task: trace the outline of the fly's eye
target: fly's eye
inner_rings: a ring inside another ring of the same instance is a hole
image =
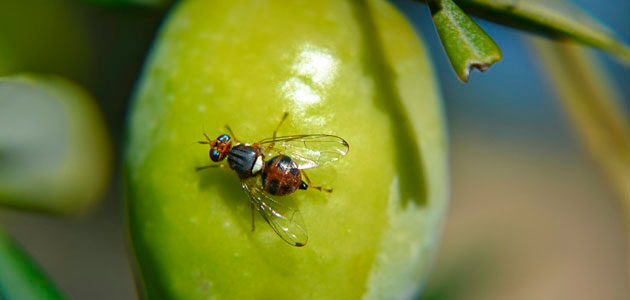
[[[209,155],[212,161],[216,162],[220,161],[221,156],[219,151],[218,150],[213,148],[213,149],[210,150],[210,154]]]
[[[222,134],[224,135],[220,135],[217,139],[219,141],[223,143],[228,143],[226,142],[230,141],[230,137],[226,134]]]

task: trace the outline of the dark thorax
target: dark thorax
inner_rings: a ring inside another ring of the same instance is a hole
[[[229,167],[235,171],[241,179],[246,179],[257,175],[264,169],[264,154],[258,145],[238,144],[231,149],[228,155],[228,161]]]

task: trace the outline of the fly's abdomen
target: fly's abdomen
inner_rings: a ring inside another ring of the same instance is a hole
[[[266,192],[272,195],[281,196],[290,194],[300,187],[302,183],[301,173],[296,163],[289,156],[283,155],[277,155],[267,162],[261,176],[262,178],[262,184]]]

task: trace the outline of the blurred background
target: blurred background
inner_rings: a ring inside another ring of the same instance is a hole
[[[461,83],[455,75],[438,39],[427,7],[408,0],[393,0],[394,4],[407,15],[427,43],[443,93],[451,143],[452,200],[444,228],[439,254],[430,280],[425,288],[424,299],[630,299],[630,280],[627,235],[622,206],[571,128],[557,100],[545,69],[539,66],[537,54],[526,39],[530,34],[480,20],[479,24],[492,36],[502,49],[504,59],[484,74],[475,73],[468,84]],[[115,165],[120,166],[126,112],[133,87],[157,30],[168,9],[158,8],[98,5],[97,1],[59,0],[0,0],[0,41],[17,45],[28,63],[17,68],[7,61],[0,62],[0,76],[24,70],[61,75],[85,87],[95,98],[104,114],[113,145]],[[84,216],[65,218],[0,209],[0,221],[47,273],[69,299],[136,299],[135,286],[125,236],[120,170],[116,169],[105,201],[92,212]],[[628,41],[630,37],[630,2],[625,0],[575,0],[579,5],[607,24]],[[592,50],[613,75],[611,84],[621,91],[624,116],[630,115],[630,70],[602,52]]]

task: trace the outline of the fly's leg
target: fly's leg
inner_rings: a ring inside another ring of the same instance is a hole
[[[304,170],[301,171],[301,172],[304,177],[305,178],[308,185],[308,186],[318,190],[324,192],[332,193],[333,189],[331,188],[327,188],[325,187],[312,185],[312,183],[310,179]]]
[[[240,143],[240,141],[238,140],[229,126],[229,125],[226,124],[225,127],[226,129],[229,133],[232,138],[236,143]]]
[[[253,204],[254,203],[250,203],[251,209],[251,231],[254,232],[255,230],[255,208]]]
[[[278,131],[281,126],[285,120],[288,116],[288,112],[284,112],[280,122],[279,123],[273,133],[273,139],[275,140]]]
[[[211,165],[203,166],[195,168],[196,171],[200,171],[211,168],[219,168],[225,170],[229,170],[229,167],[223,164],[217,164],[215,165]]]
[[[275,138],[276,140],[277,133],[280,127],[288,116],[288,112],[284,112],[280,122],[279,123],[273,133],[272,140],[272,141],[266,149],[268,151],[272,149],[275,143]]]

